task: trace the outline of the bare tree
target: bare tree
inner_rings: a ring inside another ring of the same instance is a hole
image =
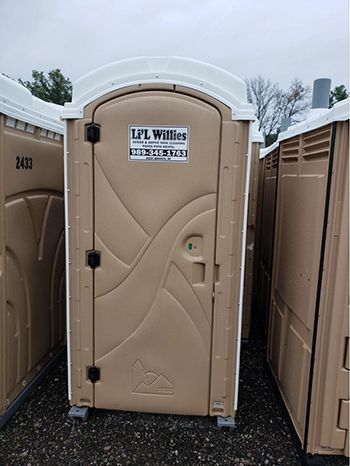
[[[271,79],[266,79],[259,75],[258,77],[246,80],[247,87],[248,101],[252,103],[255,108],[256,115],[259,121],[259,130],[263,132],[265,138],[265,142],[270,142],[277,138],[280,122],[282,117],[295,117],[292,119],[296,122],[298,117],[301,118],[309,105],[308,97],[310,92],[309,88],[304,86],[300,80],[296,78],[292,81],[289,88],[285,93],[276,83],[272,83]]]
[[[259,130],[263,130],[265,128],[270,112],[272,106],[276,99],[276,96],[281,92],[277,84],[273,84],[270,79],[266,79],[259,75],[257,78],[246,79],[248,97],[248,101],[252,103],[255,108],[255,112],[257,117],[259,121]]]
[[[284,102],[283,115],[284,117],[303,116],[304,112],[309,108],[309,103],[308,98],[310,94],[310,89],[308,86],[304,86],[300,79],[294,78],[288,90],[284,95]]]

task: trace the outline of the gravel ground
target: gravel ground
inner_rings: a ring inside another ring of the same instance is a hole
[[[212,418],[140,414],[99,410],[94,411],[86,423],[68,420],[67,413],[69,408],[66,398],[66,378],[65,365],[61,364],[53,371],[0,432],[0,465],[119,465],[253,465],[302,465],[300,452],[294,441],[289,425],[273,391],[264,366],[264,351],[260,344],[243,344],[239,414],[237,418],[237,428],[233,431],[218,431]],[[334,458],[326,460],[328,465],[348,465],[346,458]]]

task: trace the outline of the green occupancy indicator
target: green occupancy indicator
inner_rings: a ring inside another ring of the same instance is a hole
[[[193,244],[191,243],[188,244],[188,249],[191,250],[192,250],[193,246]]]

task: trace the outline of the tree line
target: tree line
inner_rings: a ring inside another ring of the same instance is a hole
[[[254,106],[256,116],[259,121],[259,130],[263,133],[265,140],[265,145],[268,146],[277,139],[282,118],[291,118],[293,124],[304,119],[310,107],[310,100],[311,92],[309,86],[305,86],[300,79],[294,78],[287,90],[281,89],[279,85],[259,75],[258,77],[246,79],[248,101]],[[71,101],[72,93],[72,84],[69,78],[65,77],[62,73],[60,69],[53,69],[46,74],[42,71],[32,70],[32,80],[23,81],[20,77],[19,82],[31,91],[36,96],[47,102],[51,102],[62,105],[66,102]],[[333,88],[330,94],[330,108],[337,102],[348,98],[348,90],[345,85],[340,85]]]
[[[306,113],[310,108],[310,103],[311,91],[309,86],[305,86],[300,79],[296,78],[293,79],[287,91],[282,90],[277,83],[273,83],[270,79],[266,79],[260,75],[256,78],[246,79],[248,101],[254,105],[255,113],[259,121],[259,130],[263,133],[266,146],[270,145],[277,139],[280,128],[282,118],[290,118],[293,124],[305,119]],[[346,99],[348,96],[348,90],[343,84],[335,87],[330,93],[329,102],[329,108],[333,107],[336,102]]]

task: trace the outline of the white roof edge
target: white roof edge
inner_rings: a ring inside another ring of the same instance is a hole
[[[259,131],[259,120],[257,119],[253,122],[252,127],[252,142],[254,143],[258,143],[263,144],[264,142],[263,132]]]
[[[312,109],[309,114],[306,120],[291,126],[285,131],[279,134],[278,141],[282,141],[292,137],[318,128],[330,123],[337,121],[345,121],[349,119],[350,115],[350,99],[346,99],[337,103],[330,109]]]
[[[277,141],[268,147],[260,150],[260,159],[265,157],[272,151],[279,146],[280,142],[300,134],[316,129],[333,122],[350,120],[350,98],[337,103],[330,109],[311,109],[307,119],[301,122],[291,126],[285,131],[280,133]]]
[[[259,159],[261,159],[265,158],[265,157],[279,146],[279,141],[277,141],[275,142],[266,148],[261,149],[260,152]]]
[[[61,117],[65,119],[74,118],[82,118],[84,107],[98,98],[110,92],[121,88],[138,84],[160,83],[180,85],[200,91],[213,97],[230,107],[232,111],[232,118],[236,120],[255,120],[252,104],[247,103],[246,86],[243,80],[224,70],[213,65],[189,58],[156,56],[154,57],[144,56],[118,61],[96,69],[83,76],[74,83],[72,103],[66,103]]]
[[[60,121],[60,116],[64,107],[51,103],[45,102],[33,96],[29,90],[14,80],[3,75],[0,75],[0,112],[8,116],[42,128],[63,134],[64,128],[62,121]]]

